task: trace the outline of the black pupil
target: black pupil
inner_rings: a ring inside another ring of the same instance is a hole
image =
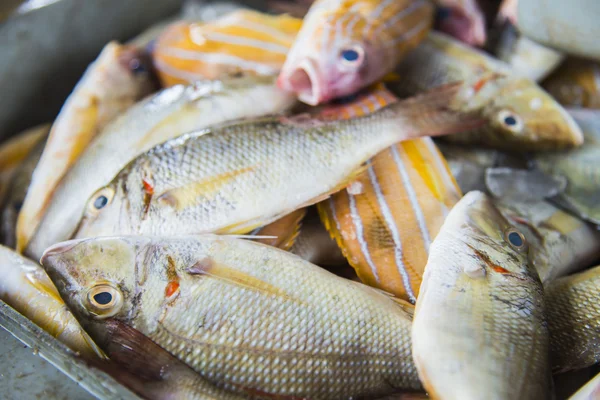
[[[112,295],[108,292],[102,292],[95,294],[93,297],[96,302],[101,305],[105,305],[109,304],[112,300]]]
[[[507,125],[512,126],[516,125],[517,124],[517,120],[512,116],[508,116],[506,117],[505,117],[504,121]]]
[[[358,52],[355,50],[344,50],[342,53],[342,57],[347,61],[354,61],[358,60],[359,56]]]
[[[523,239],[519,233],[515,232],[511,232],[508,236],[509,241],[513,246],[518,247],[520,247],[524,244]]]
[[[101,195],[94,201],[94,206],[96,209],[100,209],[106,206],[108,202],[107,196]]]
[[[132,71],[136,74],[146,72],[146,69],[142,63],[137,59],[133,59],[130,63],[130,67]]]

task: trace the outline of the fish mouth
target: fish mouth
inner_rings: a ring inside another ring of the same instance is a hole
[[[324,100],[322,89],[323,87],[318,76],[317,67],[316,63],[310,59],[304,59],[288,76],[288,80],[285,85],[285,89],[295,92],[297,95],[299,100],[314,107]]]
[[[90,239],[75,239],[72,240],[61,242],[53,245],[47,248],[40,259],[40,264],[45,267],[48,266],[53,258],[68,251],[72,249],[79,244]]]

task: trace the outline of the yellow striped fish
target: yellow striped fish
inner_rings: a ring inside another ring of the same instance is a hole
[[[248,73],[260,75],[276,75],[282,67],[288,52],[302,24],[302,20],[283,15],[274,16],[249,10],[239,10],[228,14],[210,23],[178,22],[166,29],[158,38],[153,53],[154,64],[162,84],[166,86],[206,79],[215,79],[242,73]]]
[[[323,103],[329,100],[351,94],[377,81],[393,69],[404,56],[424,39],[431,28],[433,17],[433,5],[427,0],[317,0],[310,9],[295,42],[290,51],[278,80],[281,88],[297,93],[300,100],[311,105]]]
[[[384,290],[415,303],[427,259],[429,246],[437,234],[449,211],[462,195],[444,158],[431,139],[427,137],[399,143],[385,150],[367,162],[367,170],[349,186],[318,205],[319,212],[327,229],[336,240],[346,257],[364,283]],[[328,111],[330,115],[349,116],[364,115],[394,101],[394,96],[379,85],[375,90],[365,95],[352,107],[340,105],[333,111]]]

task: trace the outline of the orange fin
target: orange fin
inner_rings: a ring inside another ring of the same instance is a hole
[[[220,264],[210,257],[206,257],[198,261],[186,270],[190,275],[206,275],[246,289],[260,292],[266,295],[283,297],[287,298],[291,297],[284,291],[270,284],[250,275],[230,267]]]
[[[306,213],[306,209],[299,209],[267,225],[257,229],[253,233],[256,235],[274,237],[271,239],[262,238],[255,241],[285,250],[289,250],[292,246],[299,233],[302,221]]]

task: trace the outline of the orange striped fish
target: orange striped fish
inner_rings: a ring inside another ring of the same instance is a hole
[[[166,29],[158,38],[153,51],[154,64],[162,84],[166,86],[206,79],[210,80],[243,73],[262,75],[277,75],[283,64],[287,54],[302,24],[302,20],[284,15],[274,16],[249,10],[239,10],[228,14],[210,23],[178,22]]]
[[[305,18],[301,30],[288,55],[278,80],[279,87],[296,93],[301,101],[311,105],[323,103],[329,100],[351,94],[381,79],[386,73],[391,72],[401,59],[424,39],[431,28],[433,17],[433,5],[427,0],[317,0],[312,6]]]
[[[367,169],[358,179],[345,189],[335,194],[327,200],[318,204],[318,210],[327,229],[336,240],[346,257],[364,283],[384,290],[415,303],[428,255],[429,246],[441,227],[448,212],[463,195],[455,181],[444,158],[432,140],[427,137],[399,143],[385,150],[367,162]],[[382,86],[378,86],[374,91],[365,96],[350,110],[344,110],[342,105],[332,112],[328,111],[330,115],[356,116],[371,112],[396,99]]]

